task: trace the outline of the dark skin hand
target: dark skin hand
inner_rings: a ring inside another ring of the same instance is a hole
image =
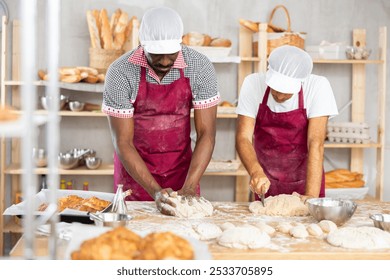
[[[167,215],[174,215],[171,209],[164,207],[164,204],[168,204],[175,208],[177,206],[168,198],[173,189],[162,189],[161,187],[153,177],[135,147],[133,142],[134,132],[134,121],[132,117],[126,119],[109,116],[108,118],[113,142],[115,150],[122,163],[129,175],[147,191],[151,197],[153,197],[160,212]],[[211,158],[215,143],[216,127],[216,119],[217,105],[210,108],[199,110],[195,110],[194,117],[195,129],[197,133],[197,139],[187,176],[182,188],[177,193],[184,196],[196,196],[196,188]],[[161,80],[171,69],[178,55],[178,52],[173,54],[152,54],[144,52],[149,64],[153,69]]]

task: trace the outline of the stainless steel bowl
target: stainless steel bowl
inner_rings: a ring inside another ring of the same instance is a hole
[[[77,167],[79,163],[79,158],[70,153],[59,153],[58,157],[59,165],[61,168],[66,169],[71,169]]]
[[[50,97],[44,96],[42,96],[41,99],[41,103],[42,107],[46,110],[48,110],[50,105]],[[60,95],[59,100],[59,110],[63,109],[68,101],[68,97],[64,95]]]
[[[128,225],[130,221],[132,218],[132,216],[127,214],[121,214],[109,212],[105,213],[98,213],[94,214],[89,212],[90,220],[91,218],[94,222],[96,226],[115,227]]]
[[[390,214],[373,214],[369,216],[373,221],[374,222],[374,226],[385,231],[390,232]]]
[[[97,157],[86,157],[85,159],[85,163],[88,169],[95,169],[99,168],[102,162],[102,159]]]
[[[85,103],[77,101],[70,101],[68,104],[71,111],[78,112],[83,110]]]
[[[328,220],[333,221],[336,225],[340,226],[347,222],[353,215],[357,207],[357,204],[351,200],[342,199],[326,198],[313,198],[307,200],[308,208],[310,213],[318,222],[322,220]]]

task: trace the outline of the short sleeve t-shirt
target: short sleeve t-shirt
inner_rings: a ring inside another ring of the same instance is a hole
[[[334,116],[338,114],[338,110],[332,89],[329,82],[325,77],[312,74],[302,83],[302,87],[304,99],[304,106],[307,112],[307,117],[310,118],[325,116]],[[238,105],[236,110],[237,114],[247,116],[256,119],[260,103],[261,103],[267,87],[265,80],[265,73],[255,73],[247,76],[244,81],[241,88]],[[279,113],[280,112],[287,112],[298,109],[298,94],[294,94],[291,98],[282,103],[277,103],[270,93],[267,104],[271,111]]]
[[[189,78],[192,94],[192,105],[195,110],[208,108],[216,105],[220,102],[220,97],[217,87],[217,80],[215,70],[209,59],[205,56],[194,50],[183,45],[181,50],[172,68],[161,81],[148,64],[142,46],[125,54],[112,63],[107,71],[103,93],[103,98],[102,111],[108,115],[121,118],[129,118],[133,117],[134,111],[133,105],[137,97],[141,74],[141,67],[145,67],[147,73],[146,78],[147,82],[157,84],[169,84],[180,78],[180,69],[184,69],[184,76]]]

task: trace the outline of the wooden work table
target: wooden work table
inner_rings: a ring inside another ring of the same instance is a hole
[[[333,246],[327,243],[326,236],[321,238],[309,237],[302,239],[294,238],[287,234],[276,232],[271,238],[271,243],[263,248],[252,250],[243,250],[227,248],[221,246],[217,244],[216,240],[207,241],[208,247],[213,259],[219,260],[252,259],[282,260],[287,259],[305,260],[346,259],[350,260],[355,259],[377,260],[382,259],[390,259],[390,249],[372,250],[366,250],[346,249]],[[290,222],[301,223],[305,225],[316,222],[311,216],[301,217],[282,217],[258,216],[252,213],[248,209],[249,203],[223,202],[214,202],[214,216],[200,219],[185,219],[167,216],[161,214],[156,210],[154,202],[128,202],[129,213],[134,217],[129,226],[129,228],[135,231],[171,230],[179,234],[186,234],[191,235],[193,232],[193,226],[203,222],[208,222],[220,225],[226,222],[230,222],[236,225],[246,224],[244,223],[253,224],[260,221],[264,221],[269,225],[274,227],[281,222]],[[358,205],[357,209],[353,217],[344,226],[358,227],[359,226],[373,226],[373,222],[369,218],[369,214],[380,213],[390,213],[390,202],[382,202],[366,200],[362,201],[356,201]],[[47,251],[47,237],[37,236],[37,255],[48,255]],[[10,256],[22,256],[23,244],[23,238],[21,238],[11,252]],[[67,244],[62,239],[60,242],[59,251]]]

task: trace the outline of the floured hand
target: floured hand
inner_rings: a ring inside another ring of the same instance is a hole
[[[157,192],[155,196],[155,200],[157,208],[162,214],[166,215],[175,216],[175,212],[176,204],[170,197],[170,196],[173,191],[170,187],[166,189],[162,189],[161,191]]]

